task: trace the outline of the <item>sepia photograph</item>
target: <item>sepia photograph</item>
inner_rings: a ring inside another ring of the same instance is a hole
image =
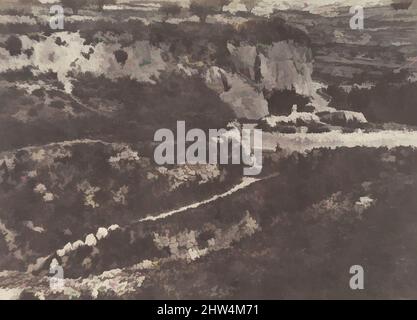
[[[169,301],[155,306],[153,315],[176,315],[178,319],[201,315],[259,315],[262,300],[417,300],[417,0],[0,0],[0,300],[136,300]],[[171,305],[170,301],[211,301],[197,308]]]

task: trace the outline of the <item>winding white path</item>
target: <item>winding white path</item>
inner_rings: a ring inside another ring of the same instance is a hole
[[[180,213],[186,211],[190,209],[194,209],[206,204],[213,202],[217,200],[231,195],[236,192],[245,188],[254,183],[264,179],[249,177],[243,177],[241,182],[225,192],[224,193],[215,195],[205,200],[187,205],[177,209],[161,213],[157,215],[153,216],[148,216],[137,221],[137,222],[154,221],[166,218],[175,214]]]

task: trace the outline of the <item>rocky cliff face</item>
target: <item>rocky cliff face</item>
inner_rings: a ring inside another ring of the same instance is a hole
[[[257,83],[262,90],[270,91],[275,90],[295,89],[298,94],[309,96],[312,94],[312,81],[311,77],[313,70],[312,56],[311,49],[303,45],[298,44],[291,40],[275,42],[269,45],[265,45],[251,46],[247,45],[235,46],[229,43],[228,48],[233,58],[233,63],[237,71]]]
[[[28,33],[12,36],[3,35],[0,39],[3,43],[0,49],[0,56],[4,62],[0,68],[1,74],[13,74],[24,70],[32,76],[23,83],[19,82],[15,86],[30,95],[34,91],[61,90],[61,96],[67,95],[69,100],[77,97],[77,83],[82,85],[79,78],[89,75],[96,79],[101,77],[116,83],[120,80],[129,79],[139,84],[157,87],[163,87],[167,75],[178,80],[199,78],[233,113],[236,118],[255,120],[260,119],[268,114],[268,105],[263,93],[275,90],[294,89],[300,95],[310,95],[312,66],[311,52],[303,38],[296,37],[297,33],[287,29],[282,21],[249,23],[244,18],[238,25],[226,24],[214,27],[196,22],[182,22],[173,26],[163,23],[155,23],[148,26],[136,21],[134,25],[140,31],[135,34],[129,24],[124,31],[113,31],[114,24],[108,23],[108,30],[104,29],[96,33],[87,28],[83,30],[58,32],[51,34]],[[103,106],[97,112],[111,114],[119,107],[119,103],[112,103],[99,98],[95,103]],[[14,119],[30,122],[36,117],[30,116],[28,111],[23,110]],[[246,35],[260,32],[273,34],[267,38],[255,41]],[[42,79],[49,73],[56,79],[56,83]],[[84,109],[96,109],[90,102],[83,101]],[[16,49],[8,46],[10,39],[17,43]],[[201,99],[197,99],[193,102],[198,104]],[[71,108],[62,108],[70,112]],[[201,94],[200,89],[195,94]]]

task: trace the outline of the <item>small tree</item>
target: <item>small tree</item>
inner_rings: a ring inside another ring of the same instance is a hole
[[[123,66],[124,66],[128,58],[128,53],[125,51],[121,49],[114,51],[114,55],[117,62]]]
[[[22,41],[16,36],[14,35],[12,35],[6,40],[5,45],[6,50],[8,50],[11,56],[16,56],[21,54],[22,48]]]
[[[87,0],[60,0],[65,9],[65,7],[71,8],[73,12],[73,14],[78,14],[78,10],[83,7],[87,4]]]
[[[260,1],[261,0],[240,0],[241,3],[245,5],[245,6],[248,11],[248,12],[252,12],[252,11],[257,5]]]
[[[199,17],[201,22],[205,22],[208,15],[210,14],[214,14],[222,12],[222,8],[227,5],[232,1],[230,0],[191,0],[190,8],[190,12],[191,12]]]
[[[181,8],[178,4],[172,3],[165,3],[159,8],[159,12],[160,12],[165,15],[165,20],[169,18],[169,16],[174,16],[180,14],[181,10]]]

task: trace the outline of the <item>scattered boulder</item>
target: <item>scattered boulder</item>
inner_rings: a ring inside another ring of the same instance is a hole
[[[336,111],[332,112],[325,111],[327,112],[321,112],[317,114],[321,121],[332,125],[343,126],[356,126],[364,124],[368,122],[363,114],[364,113],[351,111],[341,110]]]
[[[314,123],[320,123],[320,118],[316,114],[307,112],[298,112],[297,105],[293,105],[291,114],[287,116],[279,116],[271,115],[262,119],[271,127],[275,127],[280,124],[281,125],[295,125],[299,126],[302,125],[306,125]]]

